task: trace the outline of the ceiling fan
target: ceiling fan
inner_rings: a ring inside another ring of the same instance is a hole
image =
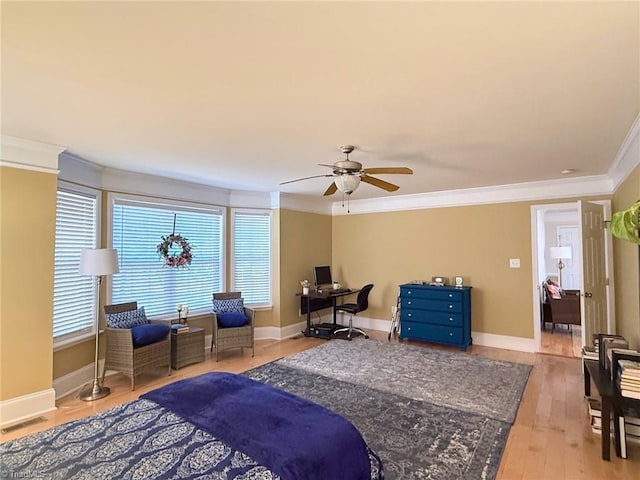
[[[372,176],[370,174],[412,174],[413,172],[410,168],[404,167],[388,167],[362,168],[362,164],[355,161],[349,160],[349,154],[356,148],[351,145],[345,145],[340,147],[341,151],[346,155],[346,159],[336,162],[333,165],[323,164],[318,165],[328,167],[333,170],[332,174],[317,175],[293,180],[280,183],[281,185],[314,178],[325,177],[334,177],[334,180],[324,193],[324,196],[332,195],[338,190],[348,196],[357,189],[361,181],[390,192],[398,190],[399,186]]]

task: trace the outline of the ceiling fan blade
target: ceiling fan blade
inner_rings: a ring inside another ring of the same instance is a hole
[[[318,175],[301,178],[289,181],[281,182],[280,185],[282,185],[286,184],[300,181],[314,178],[327,177],[333,177],[333,175],[331,174],[327,174],[323,175]]]
[[[328,167],[334,169],[337,167],[334,165],[324,164],[320,163],[316,165]]]
[[[334,180],[324,193],[323,196],[326,196],[334,194],[337,190],[337,186]]]
[[[380,167],[376,168],[367,168],[362,171],[367,174],[413,174],[413,172],[410,168],[404,167]]]
[[[399,186],[393,184],[377,178],[366,175],[362,175],[361,180],[362,181],[383,189],[387,191],[392,192],[398,190]]]

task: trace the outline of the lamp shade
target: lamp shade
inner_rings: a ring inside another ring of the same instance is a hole
[[[101,249],[84,249],[81,251],[80,262],[80,274],[96,276],[109,275],[119,273],[118,259],[116,249],[103,248]]]
[[[563,247],[551,247],[550,250],[550,254],[552,259],[571,259],[572,257],[571,247],[567,246]]]
[[[335,182],[338,189],[342,192],[348,195],[356,190],[360,183],[361,179],[359,175],[347,174],[343,174],[336,177]]]

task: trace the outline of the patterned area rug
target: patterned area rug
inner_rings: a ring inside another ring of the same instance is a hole
[[[391,344],[358,338],[352,342],[332,341],[310,350],[248,371],[245,375],[291,392],[327,407],[348,418],[359,430],[369,445],[382,458],[386,479],[492,479],[496,476],[501,456],[531,368],[527,365],[496,361],[461,353],[453,353],[402,344]]]

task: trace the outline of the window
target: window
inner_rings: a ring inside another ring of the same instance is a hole
[[[149,316],[176,314],[176,304],[189,306],[190,312],[202,312],[211,310],[211,294],[223,290],[223,264],[224,213],[222,209],[197,207],[182,203],[160,203],[129,198],[118,197],[113,199],[112,212],[112,245],[118,252],[120,273],[112,276],[112,303],[137,301]],[[186,238],[190,244],[193,257],[191,264],[185,268],[176,268],[163,265],[162,259],[157,252],[157,245],[162,242],[162,237],[175,232]]]
[[[255,305],[271,305],[271,212],[254,210],[232,210],[232,291],[241,291],[245,303]]]
[[[95,279],[89,276],[80,275],[79,271],[80,253],[83,248],[96,248],[98,235],[98,191],[77,187],[68,190],[62,183],[57,192],[54,268],[53,329],[54,344],[58,346],[86,335],[94,334],[97,293]]]

